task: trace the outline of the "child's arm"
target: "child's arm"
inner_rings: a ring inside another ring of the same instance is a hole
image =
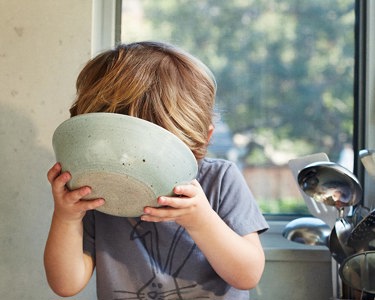
[[[174,193],[185,197],[160,197],[158,201],[160,205],[170,206],[167,208],[157,208],[145,207],[145,215],[141,217],[145,221],[151,221],[155,222],[166,221],[175,221],[186,229],[199,248],[204,254],[216,272],[229,284],[238,289],[250,289],[255,287],[258,283],[263,272],[265,260],[264,253],[257,233],[252,233],[243,237],[238,235],[230,228],[224,222],[211,207],[199,183],[195,180],[192,184],[179,186],[175,188]]]
[[[87,210],[96,208],[104,203],[103,199],[98,199],[90,201],[83,201],[80,199],[90,193],[90,187],[84,187],[70,192],[66,187],[66,183],[70,180],[71,176],[68,172],[61,173],[61,166],[57,163],[48,172],[48,179],[51,184],[54,201],[54,212],[50,230],[45,249],[44,258],[45,268],[48,282],[55,293],[61,296],[71,296],[76,294],[84,288],[88,282],[93,272],[94,267],[94,263],[92,259],[89,255],[83,253],[83,227],[82,220]]]

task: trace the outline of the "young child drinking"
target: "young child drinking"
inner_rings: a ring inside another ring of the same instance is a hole
[[[94,209],[104,204],[105,199],[80,200],[90,194],[90,187],[85,186],[71,191],[65,187],[71,177],[70,172],[61,172],[61,165],[57,162],[48,172],[48,179],[51,185],[54,202],[54,211],[44,256],[47,279],[54,292],[61,296],[72,296],[84,289],[96,268],[98,299],[249,299],[249,290],[257,285],[263,272],[265,260],[258,234],[265,231],[268,227],[241,173],[234,164],[226,160],[205,158],[207,147],[214,128],[213,121],[216,84],[212,74],[202,62],[178,48],[168,44],[156,42],[138,42],[130,44],[124,44],[98,55],[87,63],[77,78],[77,97],[70,110],[72,116],[94,112],[118,113],[136,117],[152,122],[172,132],[190,148],[198,161],[199,171],[196,179],[189,183],[176,186],[173,191],[176,196],[163,196],[158,198],[159,207],[145,207],[143,215],[138,218],[117,217],[102,213]]]

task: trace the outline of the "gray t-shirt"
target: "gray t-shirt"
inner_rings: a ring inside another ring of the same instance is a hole
[[[94,257],[96,263],[97,291],[98,299],[103,300],[126,299],[227,299],[234,300],[249,299],[249,292],[238,290],[230,286],[218,276],[194,242],[184,229],[174,222],[151,223],[142,221],[138,218],[128,218],[111,216],[97,211],[88,211],[84,219],[84,251]],[[263,232],[268,226],[257,205],[241,173],[233,163],[224,160],[207,158],[200,161],[197,179],[205,192],[212,207],[225,222],[230,227],[241,236],[254,232]]]

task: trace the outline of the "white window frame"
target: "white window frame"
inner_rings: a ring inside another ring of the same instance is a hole
[[[121,9],[117,9],[121,6],[122,0],[92,0],[92,22],[91,45],[91,55],[94,56],[99,53],[105,50],[113,47],[120,40],[120,35],[117,24],[121,21]]]

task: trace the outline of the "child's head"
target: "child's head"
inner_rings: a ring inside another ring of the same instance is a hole
[[[182,50],[167,44],[155,42],[139,42],[135,43],[120,45],[116,49],[107,51],[99,55],[88,62],[79,75],[76,83],[77,97],[70,110],[72,116],[93,112],[107,112],[124,114],[144,119],[163,127],[177,136],[191,149],[198,160],[206,154],[210,126],[213,124],[213,116],[216,85],[214,78],[206,66],[197,59]]]

